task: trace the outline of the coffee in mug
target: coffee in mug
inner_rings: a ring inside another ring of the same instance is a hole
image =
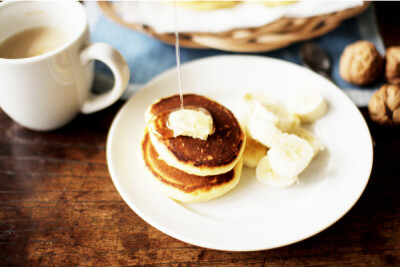
[[[24,30],[13,35],[0,43],[0,58],[13,59],[27,58],[37,56],[51,51],[59,47],[65,43],[69,40],[69,36],[62,30],[54,27],[43,26],[45,27],[37,27]]]
[[[120,53],[108,44],[102,43],[90,43],[87,14],[83,5],[76,1],[54,1],[50,2],[30,1],[7,1],[0,4],[0,107],[7,115],[20,124],[30,129],[44,131],[56,129],[70,122],[74,117],[80,113],[86,114],[98,111],[107,107],[119,99],[129,82],[130,73],[128,65]],[[91,92],[94,74],[94,67],[93,60],[99,60],[108,65],[114,76],[114,86],[110,91],[97,95]]]

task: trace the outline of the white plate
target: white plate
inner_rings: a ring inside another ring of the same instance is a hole
[[[218,56],[190,62],[182,67],[183,89],[185,93],[197,93],[214,99],[235,111],[238,105],[238,101],[245,92],[252,91],[266,92],[280,99],[284,99],[297,88],[305,86],[317,88],[329,103],[329,112],[310,127],[317,133],[326,146],[326,150],[317,156],[299,178],[301,183],[286,189],[276,189],[263,185],[256,180],[254,170],[245,168],[238,186],[221,197],[207,202],[186,204],[175,201],[165,196],[154,187],[142,162],[139,145],[145,125],[144,114],[147,107],[156,99],[178,93],[176,70],[170,70],[156,78],[127,102],[113,121],[107,140],[107,160],[112,179],[118,191],[129,206],[147,222],[164,233],[191,244],[214,249],[234,251],[247,251],[269,249],[286,245],[305,239],[327,228],[347,213],[360,197],[368,181],[371,172],[373,155],[371,138],[367,125],[358,109],[343,92],[332,83],[309,70],[287,62],[258,56]]]

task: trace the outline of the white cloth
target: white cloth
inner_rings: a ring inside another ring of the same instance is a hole
[[[362,5],[364,1],[299,1],[292,4],[273,7],[269,7],[256,1],[248,1],[236,5],[230,8],[225,8],[207,11],[196,11],[177,5],[177,16],[178,30],[181,32],[200,32],[217,33],[239,28],[258,27],[267,24],[284,17],[289,17],[300,18],[313,16],[330,13]],[[153,28],[157,33],[165,33],[174,32],[174,7],[172,1],[127,1],[116,4],[118,12],[123,20],[130,23],[137,23],[147,25]]]

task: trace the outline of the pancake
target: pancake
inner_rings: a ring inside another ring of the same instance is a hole
[[[199,176],[188,174],[180,170],[170,166],[162,160],[160,159],[158,154],[151,142],[148,131],[146,131],[141,145],[143,158],[155,181],[160,190],[168,196],[174,199],[185,202],[191,202],[206,201],[218,197],[227,192],[236,186],[240,179],[243,163],[241,159],[233,169],[223,174],[211,176]]]
[[[208,111],[212,115],[215,130],[214,133],[208,136],[207,140],[202,140],[184,136],[173,137],[173,132],[167,126],[167,120],[170,112],[180,107],[180,97],[177,95],[161,99],[148,109],[149,117],[153,116],[148,125],[151,142],[159,155],[167,164],[190,174],[201,176],[217,175],[228,172],[237,164],[241,157],[245,146],[245,134],[233,113],[223,106],[203,96],[191,94],[183,95],[185,107],[199,107]]]

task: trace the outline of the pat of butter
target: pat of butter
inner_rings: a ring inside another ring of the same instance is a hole
[[[168,126],[174,133],[174,137],[181,136],[187,136],[198,139],[207,140],[208,135],[212,134],[213,130],[213,121],[211,115],[207,114],[203,111],[190,109],[182,109],[175,111],[171,112],[168,119]]]

